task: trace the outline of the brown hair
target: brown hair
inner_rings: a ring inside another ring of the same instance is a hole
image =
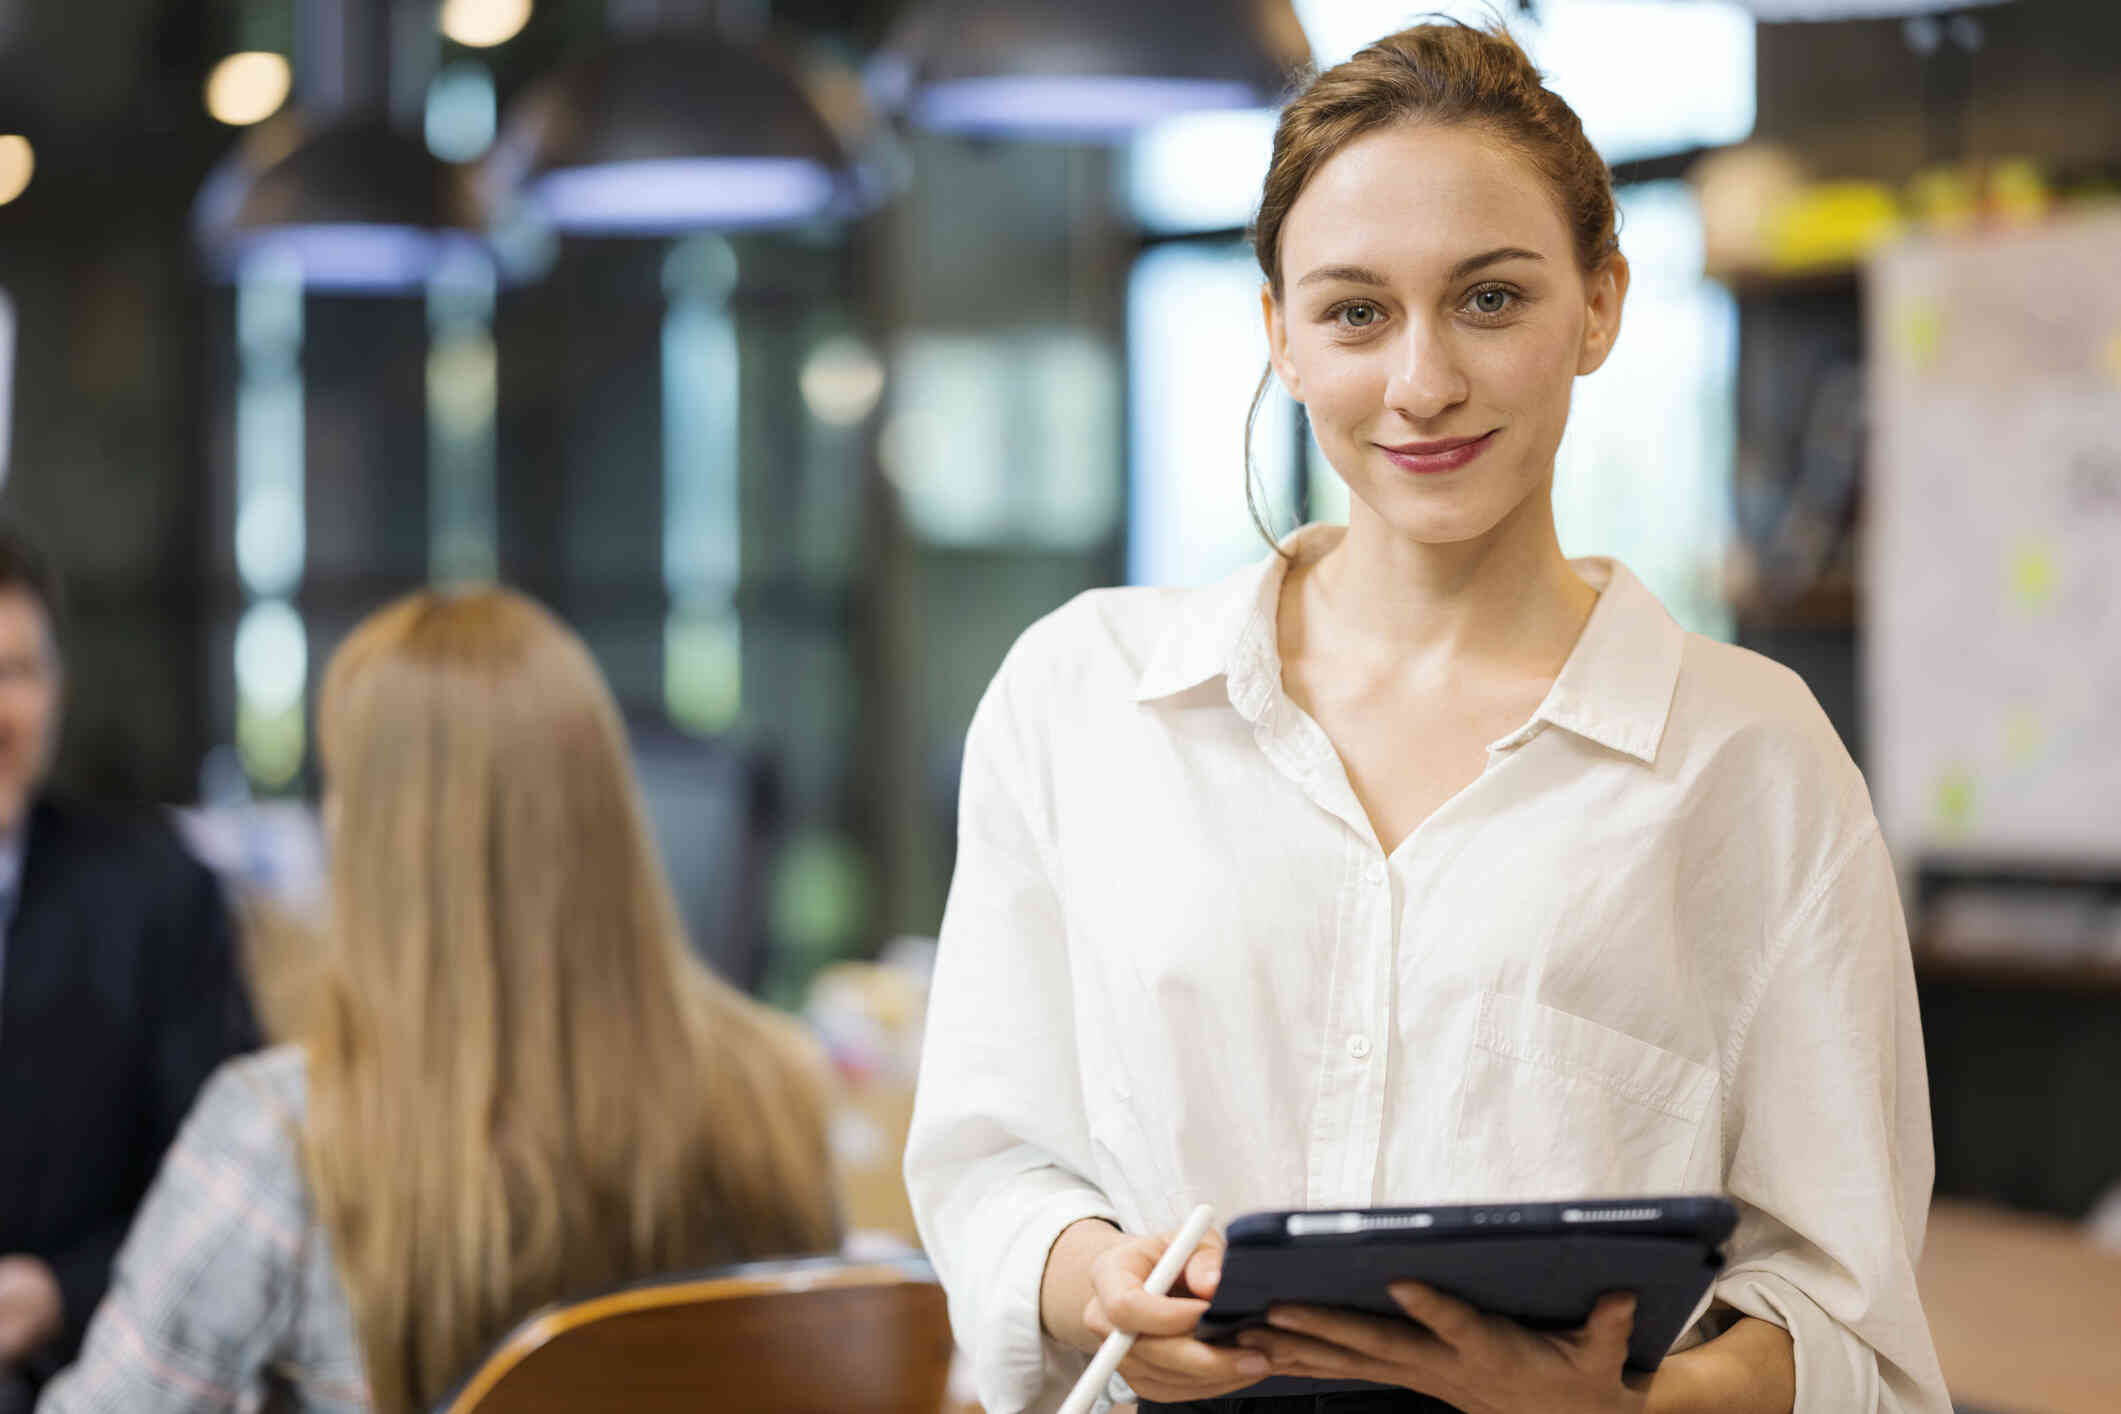
[[[523,596],[491,589],[463,595],[416,592],[364,620],[331,660],[320,704],[320,745],[329,780],[331,910],[322,983],[298,1034],[308,1053],[310,1100],[302,1144],[306,1173],[348,1294],[376,1411],[406,1414],[432,1406],[491,1343],[536,1306],[651,1274],[758,1256],[827,1249],[839,1238],[819,1065],[787,1022],[718,981],[690,954],[632,778],[621,720],[590,655],[572,632]]]
[[[1470,126],[1485,132],[1528,161],[1547,182],[1573,232],[1578,265],[1586,274],[1600,269],[1618,248],[1609,168],[1584,135],[1580,120],[1567,103],[1544,85],[1542,76],[1503,24],[1486,30],[1454,20],[1437,20],[1387,35],[1315,78],[1282,109],[1251,239],[1274,299],[1283,297],[1279,239],[1290,211],[1313,175],[1348,144],[1371,131],[1397,122]],[[1253,497],[1252,430],[1273,374],[1271,364],[1257,387],[1246,422],[1245,455],[1247,502],[1259,531],[1274,543]]]

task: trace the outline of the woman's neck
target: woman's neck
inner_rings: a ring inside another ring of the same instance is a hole
[[[1426,544],[1396,533],[1358,502],[1352,507],[1348,531],[1315,561],[1292,569],[1292,590],[1303,597],[1308,639],[1324,629],[1337,641],[1337,651],[1368,660],[1453,673],[1469,670],[1555,672],[1566,658],[1599,596],[1569,565],[1560,548],[1547,496],[1532,496],[1490,532],[1472,541]]]

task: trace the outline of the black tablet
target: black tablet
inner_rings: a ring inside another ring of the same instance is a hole
[[[1403,1316],[1386,1289],[1392,1281],[1417,1280],[1484,1309],[1544,1330],[1582,1326],[1601,1294],[1614,1291],[1635,1292],[1638,1302],[1627,1362],[1631,1370],[1653,1371],[1682,1329],[1722,1264],[1721,1245],[1735,1226],[1736,1212],[1728,1201],[1714,1196],[1671,1196],[1540,1203],[1254,1213],[1229,1223],[1221,1282],[1197,1332],[1203,1340],[1227,1341],[1242,1329],[1262,1323],[1271,1303],[1308,1304]]]

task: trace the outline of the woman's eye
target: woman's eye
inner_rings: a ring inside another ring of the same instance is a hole
[[[1487,316],[1499,315],[1507,310],[1514,297],[1510,291],[1500,288],[1488,288],[1475,292],[1472,298],[1472,303],[1477,313]]]
[[[1342,307],[1341,317],[1344,324],[1352,328],[1361,328],[1368,327],[1375,323],[1379,314],[1376,306],[1363,303],[1357,303]]]

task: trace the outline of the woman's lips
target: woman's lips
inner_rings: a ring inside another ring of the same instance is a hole
[[[1431,474],[1449,471],[1470,462],[1485,450],[1495,434],[1493,430],[1476,438],[1448,440],[1430,443],[1410,443],[1398,448],[1379,446],[1379,450],[1399,468],[1418,474]]]

